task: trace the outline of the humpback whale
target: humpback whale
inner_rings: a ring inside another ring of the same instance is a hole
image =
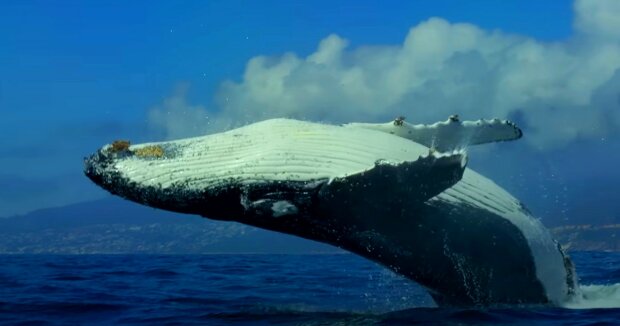
[[[560,305],[571,298],[577,289],[577,278],[571,261],[547,230],[520,202],[492,181],[466,167],[467,146],[521,138],[522,131],[510,121],[495,119],[491,120],[461,121],[458,116],[451,116],[448,120],[428,125],[410,125],[401,117],[384,124],[357,123],[334,125],[287,119],[270,119],[223,132],[194,138],[133,145],[126,141],[118,141],[104,146],[85,159],[85,173],[88,178],[113,194],[141,204],[182,213],[195,214],[212,219],[238,222],[334,245],[383,265],[425,287],[438,305],[481,306],[500,304],[541,304]]]

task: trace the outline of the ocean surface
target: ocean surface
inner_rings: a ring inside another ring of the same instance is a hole
[[[157,324],[301,324],[308,325],[335,324],[493,324],[504,323],[536,325],[541,324],[558,325],[620,324],[620,266],[620,253],[573,253],[586,298],[570,304],[568,308],[536,307],[502,307],[479,309],[437,308],[424,290],[415,284],[371,262],[350,254],[308,255],[75,255],[64,256],[44,255],[0,255],[0,323],[5,324]]]

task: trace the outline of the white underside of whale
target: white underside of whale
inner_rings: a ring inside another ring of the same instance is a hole
[[[169,158],[147,159],[131,156],[115,161],[114,166],[123,176],[140,185],[164,188],[179,185],[192,189],[205,189],[232,182],[247,184],[278,181],[307,181],[339,178],[363,172],[373,168],[378,160],[393,163],[416,161],[421,157],[431,155],[440,156],[445,154],[433,153],[425,146],[399,136],[370,128],[346,127],[275,118],[222,133],[169,142],[134,145],[130,149],[134,151],[147,146],[163,146]],[[429,204],[442,201],[450,202],[456,205],[472,205],[490,211],[508,220],[522,231],[531,249],[536,267],[536,275],[543,285],[550,300],[560,305],[567,294],[566,275],[562,257],[549,233],[538,220],[524,212],[518,200],[493,182],[470,169],[466,169],[461,181],[429,200]]]

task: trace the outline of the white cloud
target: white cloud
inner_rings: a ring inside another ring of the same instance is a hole
[[[620,36],[620,21],[617,14],[620,13],[620,1],[614,0],[577,0],[574,5],[575,15],[575,27],[577,31],[592,37],[601,38],[608,38],[617,41]]]
[[[238,125],[272,117],[289,117],[332,122],[371,121],[381,122],[399,115],[407,116],[409,122],[434,122],[456,113],[467,119],[520,116],[528,128],[527,138],[535,147],[544,148],[563,145],[577,138],[603,137],[620,129],[620,19],[620,0],[575,1],[575,34],[567,41],[550,43],[523,36],[505,34],[499,31],[486,31],[470,24],[454,24],[440,18],[430,18],[411,29],[402,44],[358,47],[349,50],[347,40],[333,34],[322,40],[315,52],[303,58],[291,52],[278,57],[259,56],[250,59],[240,82],[224,82],[216,95],[218,106],[211,116],[214,121],[224,121],[226,125]],[[168,134],[176,137],[195,130],[181,121],[195,121],[206,112],[204,108],[187,106],[182,97],[174,97],[163,106],[171,113],[165,115],[161,109],[152,111],[151,120],[167,128]]]

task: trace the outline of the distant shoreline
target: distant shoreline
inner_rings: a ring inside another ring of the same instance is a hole
[[[583,224],[581,225],[568,225],[556,227],[551,229],[553,236],[569,251],[593,251],[620,252],[620,224],[593,225],[591,224]]]

